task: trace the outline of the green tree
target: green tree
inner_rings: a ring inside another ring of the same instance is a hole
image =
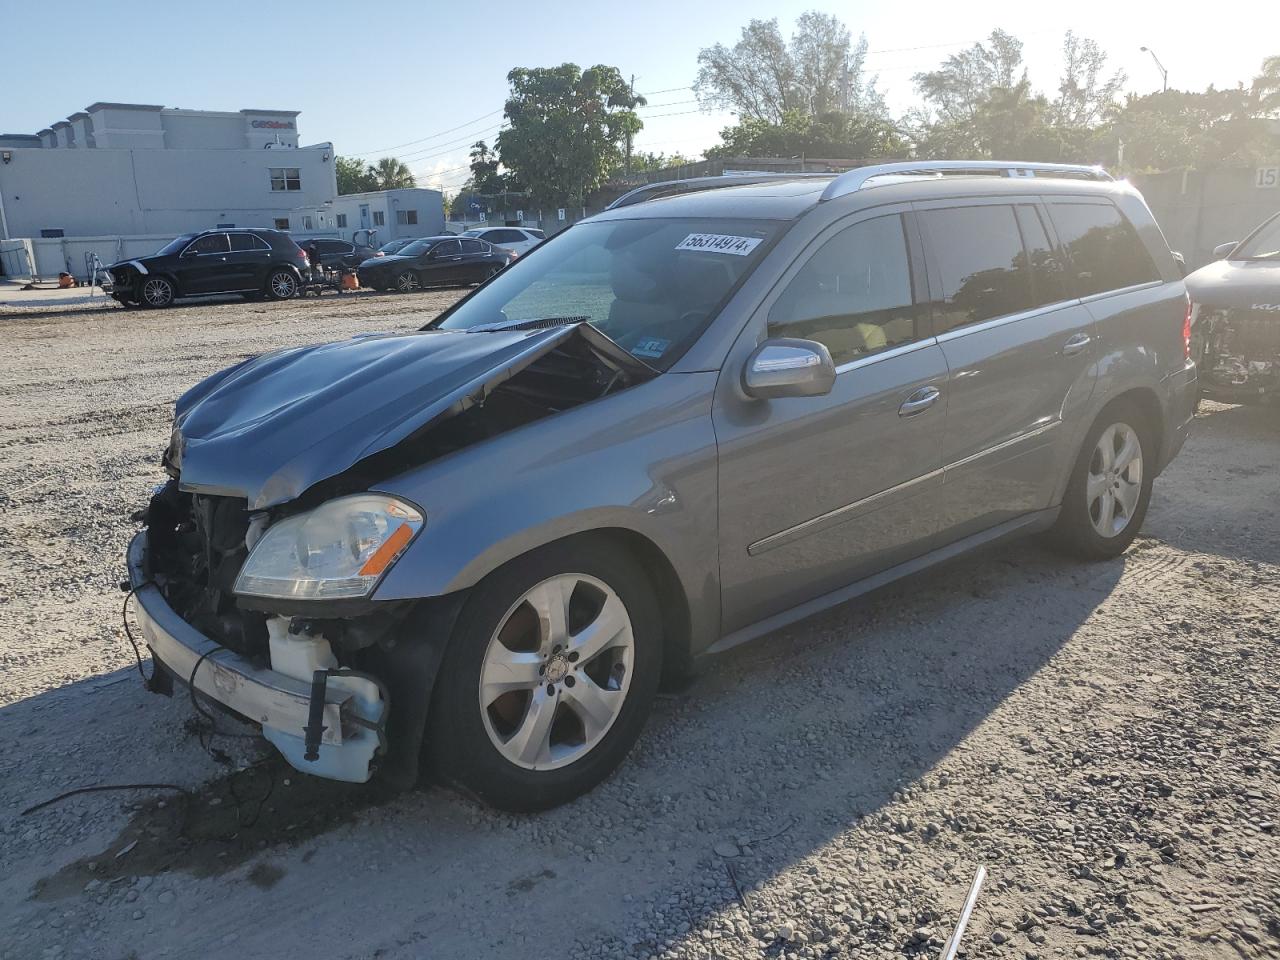
[[[834,16],[812,11],[800,16],[789,44],[783,37],[777,20],[750,20],[734,47],[718,44],[700,51],[694,90],[702,105],[732,110],[745,121],[759,121],[781,126],[786,114],[796,111],[819,116],[833,111],[884,116],[888,112],[874,80],[864,77],[867,43],[864,36],[853,46],[848,28]]]
[[[376,183],[375,189],[383,190],[407,188],[416,186],[416,178],[408,166],[402,161],[394,157],[383,157],[368,169]]]
[[[842,159],[866,159],[906,156],[907,144],[893,124],[886,119],[866,114],[856,115],[832,111],[815,117],[798,110],[786,112],[779,124],[756,119],[747,119],[720,132],[722,143],[706,151],[708,159],[744,157],[807,157]]]
[[[470,152],[470,161],[471,177],[466,188],[487,195],[497,194],[509,189],[506,177],[498,172],[500,164],[499,158],[489,147],[485,141],[481,140],[472,145]]]
[[[641,173],[652,172],[698,162],[679,153],[666,154],[659,152],[634,152],[631,161],[631,169],[633,173]]]
[[[1267,57],[1263,62],[1261,72],[1253,79],[1252,92],[1257,102],[1259,112],[1265,116],[1274,116],[1280,112],[1280,55]]]
[[[634,108],[645,101],[632,92],[616,67],[597,65],[584,70],[571,62],[550,68],[515,68],[507,74],[511,89],[504,111],[508,127],[498,135],[497,145],[500,162],[538,202],[550,206],[582,201],[586,194],[598,188],[621,163],[627,137],[636,135],[643,126]]]
[[[372,191],[378,189],[377,182],[368,165],[364,159],[356,157],[335,156],[335,169],[338,193],[341,195]]]
[[[1221,91],[1211,87],[1201,93],[1173,90],[1142,96],[1131,95],[1113,115],[1110,132],[1117,145],[1123,144],[1123,168],[1127,171],[1176,169],[1186,167],[1202,168],[1233,165],[1251,165],[1272,158],[1280,147],[1280,138],[1273,130],[1274,121],[1266,117],[1264,105],[1251,89],[1241,87]]]

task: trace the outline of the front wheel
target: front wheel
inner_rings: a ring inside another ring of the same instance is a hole
[[[291,270],[277,269],[269,275],[266,287],[267,296],[274,300],[284,300],[289,299],[297,295],[299,290],[298,278]]]
[[[437,679],[426,743],[438,772],[493,806],[512,811],[539,810],[566,802],[593,788],[619,764],[636,741],[647,716],[661,673],[661,632],[655,597],[642,569],[631,558],[599,542],[578,539],[551,545],[518,559],[487,577],[473,592],[460,615]]]
[[[150,309],[157,309],[170,306],[174,301],[176,292],[172,283],[164,277],[152,276],[145,279],[141,288],[139,300],[141,306]]]
[[[1120,555],[1132,542],[1140,529],[1149,505],[1153,481],[1154,447],[1146,416],[1136,405],[1122,401],[1107,407],[1091,428],[1069,479],[1059,517],[1053,532],[1057,542],[1069,552],[1087,559],[1105,559]]]
[[[395,287],[398,292],[405,293],[417,291],[421,286],[418,276],[413,271],[405,270],[396,276],[395,281]]]

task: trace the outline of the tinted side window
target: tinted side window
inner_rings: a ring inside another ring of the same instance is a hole
[[[1029,309],[1035,305],[1032,295],[1031,275],[1012,205],[983,205],[927,210],[918,214],[941,284],[941,291],[934,291],[934,332],[940,334],[952,329]]]
[[[265,250],[270,248],[264,241],[252,234],[230,234],[229,237],[231,251],[236,252],[241,252],[255,250]]]
[[[815,340],[826,345],[837,365],[916,339],[918,310],[913,300],[910,265],[902,217],[894,215],[863,221],[838,233],[813,254],[787,286],[769,312],[768,327],[770,337],[795,337]]]
[[[438,256],[455,256],[460,254],[459,240],[445,240],[436,245],[433,249],[433,255]]]
[[[468,238],[457,241],[461,246],[463,255],[475,255],[483,253],[486,245],[482,241]]]
[[[1069,279],[1074,281],[1074,295],[1084,296],[1158,280],[1160,276],[1146,248],[1131,225],[1114,205],[1107,203],[1050,203],[1050,213],[1062,244],[1070,260]]]
[[[1063,285],[1062,266],[1050,242],[1040,213],[1035,207],[1028,205],[1018,205],[1016,209],[1018,221],[1032,276],[1033,301],[1036,306],[1062,301],[1067,298]]]
[[[197,254],[213,254],[226,253],[229,249],[228,238],[226,234],[212,234],[201,237],[194,242],[191,249]]]

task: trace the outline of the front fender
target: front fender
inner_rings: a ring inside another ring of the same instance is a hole
[[[667,374],[604,399],[562,412],[408,471],[376,485],[376,490],[403,497],[425,508],[427,527],[390,571],[373,596],[378,601],[442,596],[466,589],[503,564],[547,543],[589,531],[622,530],[647,539],[666,557],[687,599],[695,650],[714,641],[719,630],[719,606],[716,447],[710,412],[716,373]]]

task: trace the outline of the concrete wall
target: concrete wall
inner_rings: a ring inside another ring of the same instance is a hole
[[[1141,191],[1165,234],[1171,248],[1183,254],[1190,268],[1200,267],[1211,260],[1213,247],[1228,241],[1242,239],[1263,221],[1280,211],[1280,187],[1261,188],[1256,185],[1256,171],[1253,167],[1205,171],[1178,171],[1132,177],[1132,181]]]
[[[232,223],[238,226],[272,226],[276,218],[292,218],[297,207],[316,207],[337,195],[332,148],[211,150],[148,149],[99,149],[14,149],[10,163],[0,165],[0,185],[10,237],[39,237],[43,229],[62,229],[67,236],[174,234]],[[269,170],[274,167],[299,168],[301,191],[272,191]]]
[[[334,198],[331,204],[303,209],[298,213],[311,216],[316,229],[334,230],[345,239],[351,239],[354,232],[367,228],[376,230],[379,244],[395,239],[439,235],[444,227],[443,195],[439,191],[423,188],[403,189],[344,195]],[[417,224],[400,224],[397,213],[403,211],[415,210],[417,215]],[[368,220],[362,219],[361,207],[368,207]],[[345,226],[338,225],[338,216],[346,216]],[[383,224],[377,223],[375,213],[382,213]]]

